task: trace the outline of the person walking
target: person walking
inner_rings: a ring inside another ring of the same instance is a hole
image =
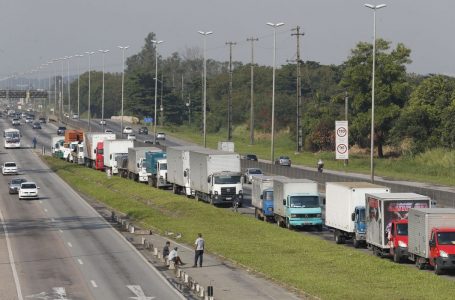
[[[197,267],[198,262],[199,260],[199,267],[202,267],[203,260],[203,256],[205,245],[205,241],[202,237],[202,233],[198,233],[198,237],[195,242],[195,259],[193,267]]]
[[[36,149],[37,140],[35,136],[32,141],[33,145],[33,148]]]

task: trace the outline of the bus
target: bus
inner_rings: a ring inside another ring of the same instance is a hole
[[[20,142],[21,135],[19,130],[17,129],[12,128],[4,130],[3,138],[4,136],[4,148],[19,148],[21,147]]]

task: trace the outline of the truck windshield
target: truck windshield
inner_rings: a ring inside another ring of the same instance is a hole
[[[358,214],[358,218],[359,222],[365,222],[365,209],[359,209],[358,212],[359,216]]]
[[[167,170],[167,163],[161,163],[160,166],[160,170]]]
[[[441,245],[455,245],[455,232],[440,232],[437,234],[438,244]]]
[[[233,176],[225,175],[223,176],[215,176],[215,184],[236,184],[240,183],[241,176]]]
[[[291,196],[290,199],[290,207],[294,207],[311,208],[319,207],[319,197],[317,196]]]
[[[397,235],[403,236],[407,236],[408,234],[408,224],[397,224]]]
[[[97,149],[97,154],[102,155],[103,155],[103,149]]]
[[[264,200],[273,200],[273,191],[266,191],[264,194]]]

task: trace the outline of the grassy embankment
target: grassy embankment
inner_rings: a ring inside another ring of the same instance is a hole
[[[206,240],[208,250],[245,266],[279,282],[292,286],[311,295],[327,299],[451,299],[455,293],[455,282],[438,277],[434,274],[394,263],[389,260],[376,258],[357,250],[326,241],[314,236],[303,234],[285,229],[234,213],[229,210],[216,208],[204,203],[200,203],[142,184],[116,177],[109,179],[103,173],[47,157],[44,159],[53,170],[77,190],[88,196],[103,202],[110,207],[127,214],[148,228],[152,228],[161,232],[168,230],[182,233],[184,242],[191,243],[198,232],[202,232]]]
[[[434,183],[444,185],[455,186],[455,150],[449,151],[446,149],[435,149],[413,157],[375,159],[375,175],[404,180],[409,180]],[[324,159],[326,169],[370,174],[370,158],[369,153],[359,154],[350,154],[350,158],[348,166],[344,166],[342,161],[336,161],[334,152],[324,152],[312,153],[305,151],[299,154],[295,154],[295,143],[289,138],[288,134],[279,134],[276,135],[275,144],[275,157],[282,155],[288,155],[292,160],[293,164],[316,167],[316,163],[319,158]],[[233,135],[236,152],[243,154],[248,153],[253,153],[264,159],[270,159],[270,136],[257,134],[255,145],[249,145],[249,131],[244,127],[240,126],[235,128]],[[169,134],[184,140],[190,141],[195,143],[202,144],[203,140],[202,136],[193,128],[183,127],[169,127],[164,130]],[[222,132],[215,134],[211,133],[207,135],[207,146],[215,149],[219,140],[226,140],[227,133]]]

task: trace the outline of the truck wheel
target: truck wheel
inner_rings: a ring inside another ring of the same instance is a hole
[[[444,274],[444,272],[436,262],[435,261],[434,271],[436,275],[440,275]]]
[[[354,236],[353,241],[353,245],[355,248],[359,248],[361,243],[362,242],[358,241]]]
[[[421,270],[425,269],[425,264],[420,262],[420,259],[418,258],[416,258],[415,264],[418,269]]]
[[[393,254],[393,259],[395,263],[401,263],[401,258],[397,252],[395,250]]]
[[[343,234],[340,234],[338,230],[335,230],[334,235],[334,237],[336,244],[342,244],[344,243],[344,239],[342,235]]]
[[[292,225],[290,223],[288,218],[287,217],[285,223],[286,221],[286,228],[287,228],[292,230]]]

